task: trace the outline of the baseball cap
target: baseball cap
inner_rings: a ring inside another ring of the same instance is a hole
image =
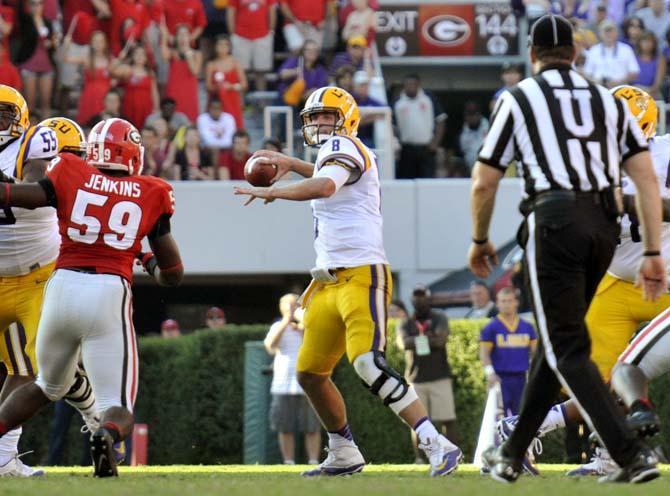
[[[413,290],[413,295],[418,295],[430,297],[431,296],[431,292],[429,288],[426,285],[422,284],[416,284]]]
[[[530,46],[551,48],[561,46],[573,46],[573,31],[572,26],[568,20],[558,15],[548,14],[543,16],[534,23],[531,29],[529,37],[529,42]]]
[[[179,325],[177,321],[173,319],[167,319],[162,322],[161,326],[161,330],[179,330]]]
[[[225,318],[225,315],[224,310],[218,307],[212,307],[207,310],[206,314],[206,318],[209,319],[221,318]]]
[[[362,84],[366,84],[370,82],[370,79],[366,71],[356,71],[353,77],[353,84],[355,85]]]
[[[354,46],[367,47],[368,45],[367,41],[365,37],[361,35],[355,35],[348,38],[347,43],[348,46]]]

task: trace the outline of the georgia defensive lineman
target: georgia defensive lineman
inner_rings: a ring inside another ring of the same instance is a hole
[[[136,257],[141,259],[146,270],[160,285],[175,286],[181,282],[183,270],[178,248],[170,232],[170,218],[174,211],[174,199],[171,186],[159,178],[141,176],[143,151],[139,134],[134,126],[122,119],[108,119],[97,124],[89,135],[86,161],[70,153],[63,153],[49,164],[46,178],[37,183],[23,184],[0,183],[0,207],[19,206],[26,208],[53,206],[57,209],[61,244],[55,270],[46,287],[37,341],[37,358],[39,369],[37,380],[18,389],[0,407],[0,436],[25,421],[44,405],[62,398],[70,386],[80,350],[100,411],[100,427],[90,438],[95,477],[117,476],[113,444],[125,438],[131,431],[133,423],[132,409],[137,391],[137,349],[132,320],[132,299],[131,295],[132,267]],[[141,254],[141,241],[146,235],[154,254]]]
[[[363,383],[414,430],[431,465],[431,476],[446,475],[456,470],[462,451],[440,434],[428,417],[424,406],[411,385],[386,363],[384,356],[386,317],[392,291],[392,279],[383,244],[380,183],[375,155],[356,137],[360,116],[357,104],[349,93],[337,87],[324,87],[312,92],[301,113],[303,135],[307,146],[320,146],[315,165],[275,152],[258,152],[254,155],[278,167],[277,179],[292,169],[307,179],[286,185],[276,184],[269,188],[235,188],[235,194],[251,195],[247,203],[255,198],[311,201],[315,219],[316,266],[312,271],[313,280],[303,296],[305,312],[305,331],[297,362],[298,380],[328,432],[330,449],[327,458],[315,469],[304,473],[305,476],[344,475],[360,472],[366,464],[349,429],[344,401],[331,376],[335,366],[345,352]]]

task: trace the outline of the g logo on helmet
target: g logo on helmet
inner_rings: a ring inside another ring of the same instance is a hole
[[[467,22],[459,17],[451,15],[441,15],[432,18],[423,24],[422,33],[425,39],[432,44],[441,47],[450,47],[459,45],[465,42],[470,36],[471,32],[471,28]]]
[[[130,131],[128,136],[129,136],[130,141],[131,141],[136,144],[141,144],[141,137],[139,133],[139,132],[134,129]]]

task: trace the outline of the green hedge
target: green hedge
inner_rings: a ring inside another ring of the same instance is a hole
[[[136,414],[137,421],[148,423],[150,436],[149,456],[151,464],[200,464],[241,463],[243,448],[243,396],[244,342],[264,338],[268,325],[228,326],[224,331],[203,330],[171,341],[155,337],[140,339],[140,385]],[[351,427],[366,458],[372,462],[411,462],[413,458],[408,428],[363,387],[351,366],[344,361],[336,368],[335,379],[346,400]],[[484,321],[454,321],[450,322],[449,357],[455,377],[455,394],[462,449],[469,461],[474,451],[485,398],[485,384],[478,358],[478,336]],[[51,409],[49,408],[25,425],[22,447],[36,451],[27,459],[31,464],[41,461],[46,457]],[[662,379],[653,384],[653,397],[663,418],[670,418],[670,380]],[[563,455],[560,435],[545,441],[544,461],[562,461]],[[388,362],[400,372],[404,369],[403,354],[396,348],[391,331],[389,338]],[[79,456],[80,436],[73,435],[80,426],[78,420],[72,427],[72,437],[68,452],[67,463],[75,463]],[[665,445],[670,444],[670,430],[666,429],[661,439]]]

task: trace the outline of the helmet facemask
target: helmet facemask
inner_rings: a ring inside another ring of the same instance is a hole
[[[346,130],[344,127],[344,117],[340,109],[324,107],[301,113],[301,117],[303,121],[302,131],[305,144],[308,146],[318,147],[325,143],[329,138],[337,134],[346,134]],[[334,123],[330,124],[320,123],[315,123],[316,117],[321,114],[330,114],[334,116]],[[328,128],[329,132],[324,131]]]
[[[26,131],[20,124],[21,115],[19,109],[14,104],[3,102],[5,103],[0,103],[0,146],[2,146],[14,139],[19,137]]]

